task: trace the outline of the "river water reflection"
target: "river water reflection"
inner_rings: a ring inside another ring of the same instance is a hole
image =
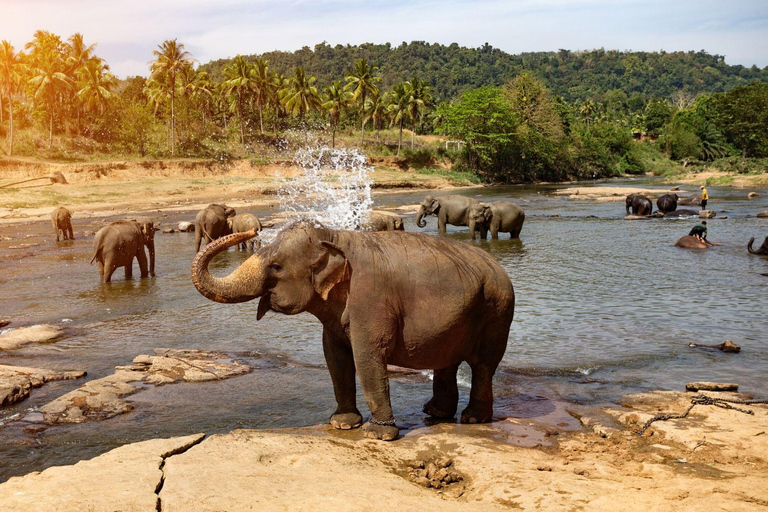
[[[768,190],[749,201],[746,190],[710,188],[710,207],[729,218],[709,221],[709,238],[724,245],[705,251],[676,249],[673,243],[697,221],[690,219],[625,221],[623,202],[575,201],[551,194],[555,186],[467,188],[458,193],[488,200],[511,198],[528,213],[520,240],[471,241],[466,228],[448,227],[448,238],[482,247],[496,257],[512,278],[518,300],[508,348],[496,379],[497,415],[520,417],[529,409],[519,397],[549,396],[594,405],[616,400],[625,393],[650,389],[680,389],[690,380],[733,381],[755,396],[768,397],[768,332],[767,311],[768,259],[747,254],[746,241],[753,235],[759,244],[768,233],[768,220],[746,217],[768,207]],[[19,325],[50,323],[69,327],[69,337],[54,344],[33,346],[0,355],[0,364],[88,371],[88,380],[106,376],[138,355],[160,347],[217,350],[247,358],[258,368],[248,375],[216,383],[175,385],[149,389],[129,399],[139,407],[132,413],[102,422],[51,428],[38,436],[35,445],[19,445],[0,427],[0,479],[86,458],[121,444],[154,437],[203,432],[210,434],[241,428],[295,427],[325,422],[334,408],[332,388],[322,353],[319,321],[307,314],[290,317],[271,313],[256,323],[257,301],[228,306],[207,300],[194,289],[188,273],[194,253],[194,233],[156,234],[157,278],[124,282],[120,269],[111,285],[99,286],[96,266],[89,266],[92,238],[53,244],[47,221],[0,227],[0,235],[42,243],[27,249],[8,249],[9,242],[0,242],[0,315]],[[394,379],[391,393],[396,417],[406,428],[423,424],[422,404],[432,393],[427,375]],[[82,380],[48,384],[23,403],[0,411],[0,422],[32,409],[82,384]],[[425,192],[383,194],[374,198],[377,208],[420,203]],[[743,347],[738,356],[688,348],[689,342],[719,344],[727,338]],[[248,256],[231,250],[212,263],[213,272],[226,273]],[[437,236],[436,218],[427,218],[427,227],[420,231],[410,215],[405,228]],[[165,224],[194,218],[192,212],[158,218]],[[92,227],[75,215],[75,235]],[[462,371],[462,400],[465,404],[469,372]],[[604,184],[656,186],[651,180]],[[254,209],[250,212],[262,216],[272,212]]]

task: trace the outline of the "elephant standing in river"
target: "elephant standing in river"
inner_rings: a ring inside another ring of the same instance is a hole
[[[366,230],[373,231],[404,231],[404,226],[402,217],[394,213],[386,212],[373,211],[369,213],[369,221],[363,226]]]
[[[652,202],[646,196],[640,195],[631,195],[626,196],[626,214],[629,215],[631,207],[634,215],[643,215],[648,216],[652,214]]]
[[[753,251],[752,246],[754,241],[754,237],[751,237],[748,243],[748,252],[752,254],[763,255],[768,255],[768,238],[767,236],[759,249]]]
[[[676,211],[678,202],[678,198],[677,194],[664,194],[657,199],[657,205],[658,211],[665,213]]]
[[[262,229],[262,225],[257,217],[248,213],[236,215],[227,219],[228,229],[228,233],[239,233],[246,232],[252,229],[258,234]],[[252,251],[254,250],[254,246],[260,247],[261,243],[258,239],[253,238],[239,243],[238,248],[245,250],[246,248]]]
[[[426,227],[426,222],[422,219],[426,215],[436,215],[438,218],[438,228],[440,235],[446,235],[446,225],[465,226],[469,225],[469,207],[479,202],[471,197],[456,195],[449,195],[436,198],[428,194],[422,203],[417,214],[417,225],[421,228]]]
[[[60,242],[60,235],[65,240],[69,239],[74,240],[74,236],[71,221],[71,213],[66,207],[60,207],[52,212],[51,216],[52,224],[56,234],[56,241]]]
[[[195,224],[196,252],[199,252],[203,237],[206,244],[225,235],[229,234],[229,227],[227,219],[235,216],[236,212],[233,208],[220,204],[211,204],[198,213],[195,220]]]
[[[113,222],[99,230],[94,237],[92,262],[98,261],[100,278],[102,283],[111,282],[111,276],[117,268],[124,267],[126,279],[132,279],[132,267],[134,257],[138,260],[140,271],[142,278],[155,275],[154,223],[148,219],[137,219],[135,220],[121,220]],[[149,252],[149,270],[147,266],[147,257],[145,251],[145,246]]]
[[[475,239],[475,230],[479,229],[481,239],[486,239],[487,235],[487,230],[490,229],[492,239],[498,239],[498,232],[510,233],[510,238],[519,238],[520,233],[525,219],[525,213],[517,204],[505,201],[498,201],[489,204],[483,203],[474,204],[470,208],[470,216],[469,223],[470,233],[473,240]]]
[[[458,403],[457,372],[461,361],[467,361],[473,373],[469,403],[460,415],[462,423],[490,422],[493,414],[492,378],[504,353],[514,312],[514,289],[506,272],[488,253],[470,245],[416,233],[398,232],[360,232],[331,230],[308,221],[299,221],[281,231],[272,243],[264,247],[227,277],[215,278],[206,270],[213,256],[253,234],[234,234],[213,242],[197,255],[192,265],[192,281],[201,294],[216,302],[235,303],[260,298],[256,320],[260,319],[270,310],[290,315],[306,311],[317,317],[323,325],[323,348],[338,405],[329,422],[338,429],[359,427],[363,420],[356,404],[355,375],[357,371],[372,418],[363,428],[367,437],[390,440],[398,435],[390,401],[387,364],[417,369],[434,369],[433,396],[423,407],[428,415],[444,418],[454,417]]]

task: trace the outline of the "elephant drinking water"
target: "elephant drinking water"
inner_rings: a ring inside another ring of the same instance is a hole
[[[461,422],[490,422],[493,412],[492,378],[504,353],[514,312],[515,295],[509,276],[489,254],[475,247],[454,241],[408,232],[360,232],[332,230],[307,221],[299,221],[281,231],[272,243],[262,248],[226,278],[215,278],[206,270],[213,256],[251,236],[254,232],[230,235],[207,245],[192,263],[192,280],[199,292],[211,300],[224,303],[236,303],[260,298],[256,321],[271,310],[290,315],[308,311],[323,324],[323,347],[338,407],[329,420],[335,428],[347,429],[359,426],[363,420],[356,404],[355,375],[357,371],[372,418],[364,427],[366,436],[390,441],[398,435],[390,401],[387,364],[419,369],[434,369],[433,395],[423,408],[430,416],[452,418],[458,406],[457,371],[462,360],[468,363],[472,371],[472,384],[468,406],[461,412]]]
[[[652,202],[646,196],[630,194],[626,198],[626,210],[627,216],[630,212],[631,207],[634,215],[642,215],[647,216],[652,214]]]
[[[417,225],[421,228],[426,227],[426,222],[422,219],[426,215],[436,215],[438,218],[438,230],[441,235],[446,235],[446,225],[449,224],[457,226],[469,226],[469,207],[478,203],[478,201],[472,198],[456,195],[441,196],[436,198],[428,194],[418,210],[417,219]]]

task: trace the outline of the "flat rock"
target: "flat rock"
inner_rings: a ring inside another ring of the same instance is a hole
[[[624,220],[644,220],[653,218],[652,216],[634,215],[628,215],[624,217]]]
[[[768,210],[764,211],[763,211],[756,214],[756,217],[761,218],[768,218]]]
[[[0,510],[19,512],[105,511],[146,512],[158,510],[158,496],[156,492],[163,479],[162,465],[166,459],[189,448],[203,439],[204,433],[189,436],[151,440],[122,446],[95,458],[69,466],[59,466],[13,478],[0,485]]]
[[[739,385],[735,383],[727,383],[705,382],[692,382],[686,384],[685,389],[688,391],[697,391],[701,390],[710,391],[718,391],[722,392],[733,391],[738,391]]]
[[[760,196],[761,195],[757,193],[753,191],[754,192],[749,192],[747,196],[750,199],[756,198]]]
[[[38,388],[48,382],[54,381],[76,379],[85,376],[87,372],[81,371],[62,371],[12,366],[0,365],[0,407],[10,405],[21,401],[27,398],[33,388]]]
[[[183,221],[184,222],[179,222],[178,226],[178,230],[182,232],[191,232],[195,231],[195,225],[193,222],[189,222]]]
[[[709,219],[710,218],[715,218],[716,216],[716,212],[712,210],[700,210],[699,213],[699,218]]]
[[[63,336],[65,331],[64,328],[52,325],[43,324],[27,327],[21,327],[9,330],[0,335],[0,350],[12,350],[20,348],[30,343],[40,343],[53,341]]]
[[[0,319],[0,328],[4,327],[10,324],[11,322],[10,320],[4,319]]]

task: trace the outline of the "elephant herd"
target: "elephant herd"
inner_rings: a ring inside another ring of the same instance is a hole
[[[513,203],[505,201],[500,201],[489,203],[482,203],[470,197],[455,195],[449,195],[436,198],[428,194],[418,210],[416,222],[419,228],[427,226],[423,216],[430,215],[438,216],[438,230],[441,235],[446,235],[446,225],[463,226],[468,226],[473,241],[478,230],[482,239],[486,239],[489,230],[493,239],[498,239],[499,232],[510,234],[510,238],[519,238],[520,233],[525,219],[525,214],[519,206]]]

